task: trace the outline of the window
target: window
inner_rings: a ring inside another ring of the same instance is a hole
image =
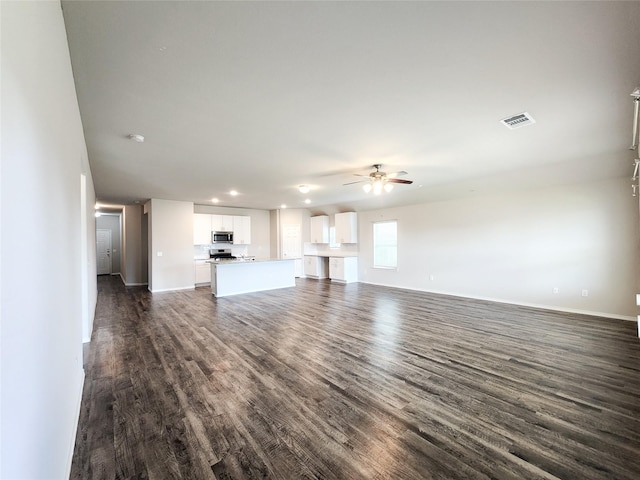
[[[373,225],[373,237],[374,257],[373,268],[397,268],[397,221],[393,221],[375,222]]]

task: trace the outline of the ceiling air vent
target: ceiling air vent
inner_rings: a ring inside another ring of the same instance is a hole
[[[504,125],[511,129],[515,129],[536,123],[536,122],[527,111],[519,114],[511,116],[500,121],[504,124]]]

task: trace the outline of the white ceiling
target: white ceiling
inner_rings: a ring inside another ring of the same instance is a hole
[[[152,198],[175,199],[210,205],[211,197],[220,197],[220,205],[268,209],[281,206],[313,208],[325,205],[362,210],[510,190],[631,175],[632,90],[640,83],[640,2],[162,2],[63,1],[63,7],[75,80],[93,177],[99,202],[125,203]],[[368,173],[374,163],[381,163],[387,171],[406,170],[413,185],[397,185],[393,192],[376,197],[363,192],[359,185],[342,186],[356,179],[352,173]],[[538,123],[509,131],[499,120],[527,110]],[[146,136],[144,144],[126,139],[132,132]],[[298,184],[310,184],[313,190],[305,196],[297,191]],[[233,188],[241,193],[233,199],[227,192]]]

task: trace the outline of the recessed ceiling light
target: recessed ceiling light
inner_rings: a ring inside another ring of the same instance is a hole
[[[228,193],[232,196],[237,196],[238,194],[239,193],[235,190],[232,190]]]
[[[281,209],[285,209],[287,208],[286,204],[282,204],[280,207]]]
[[[129,137],[128,138],[136,142],[140,143],[144,142],[145,138],[143,135],[137,134],[131,134],[127,136]]]
[[[210,200],[214,203],[218,203],[219,201],[219,199],[217,198],[213,198]]]
[[[301,193],[305,193],[305,194],[309,192],[310,191],[310,187],[307,185],[299,185],[299,187],[298,188]]]
[[[309,199],[305,199],[304,203],[306,204],[310,204],[311,202],[311,200]]]

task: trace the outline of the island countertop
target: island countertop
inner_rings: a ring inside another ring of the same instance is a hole
[[[222,297],[232,295],[291,287],[295,287],[295,259],[258,259],[254,260],[240,259],[219,261],[213,260],[207,261],[212,265],[211,272],[211,286],[212,294],[216,297]]]
[[[213,265],[221,265],[236,264],[253,263],[272,262],[287,261],[293,259],[284,259],[270,258],[266,259],[244,258],[236,258],[238,259],[224,260],[206,260]]]

